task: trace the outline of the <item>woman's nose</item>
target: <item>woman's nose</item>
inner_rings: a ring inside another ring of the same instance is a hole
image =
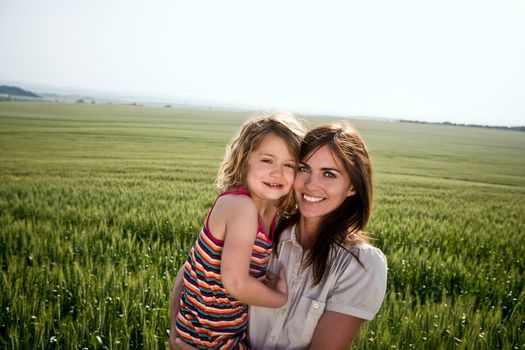
[[[318,182],[314,175],[308,173],[304,179],[304,183],[307,188],[315,188],[318,184]]]

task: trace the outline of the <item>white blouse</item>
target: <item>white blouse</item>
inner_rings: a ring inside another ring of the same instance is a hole
[[[279,257],[272,255],[268,269],[271,273],[278,274],[280,267],[284,267],[288,286],[288,303],[279,309],[250,306],[249,315],[249,338],[252,349],[304,349],[308,348],[318,321],[325,310],[333,311],[368,320],[373,319],[381,305],[386,291],[387,273],[387,265],[386,258],[380,250],[368,244],[363,244],[351,249],[358,256],[362,267],[348,250],[340,247],[336,248],[336,256],[329,268],[329,274],[317,285],[312,288],[312,279],[311,266],[304,270],[300,270],[304,250],[297,240],[294,227],[283,231],[278,247]]]

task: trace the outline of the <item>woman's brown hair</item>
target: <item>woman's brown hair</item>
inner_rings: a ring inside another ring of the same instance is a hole
[[[367,224],[371,214],[373,199],[372,168],[368,151],[360,135],[354,127],[348,122],[338,122],[318,126],[307,133],[302,143],[299,159],[304,162],[319,149],[327,144],[333,155],[339,158],[349,176],[351,185],[355,193],[345,199],[339,207],[324,217],[319,225],[316,241],[303,262],[303,267],[312,266],[314,285],[319,284],[325,275],[333,257],[334,248],[338,246],[346,248],[369,241],[363,230]],[[295,213],[291,217],[282,219],[275,232],[275,242],[279,242],[279,238],[284,229],[298,223],[300,218],[300,213]],[[360,261],[354,250],[349,250],[353,255]]]

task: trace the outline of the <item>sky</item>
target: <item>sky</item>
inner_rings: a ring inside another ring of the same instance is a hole
[[[152,0],[146,1],[124,0],[0,0],[0,80],[86,89],[181,101],[195,101],[257,109],[289,110],[296,113],[344,116],[361,116],[472,124],[512,126],[525,125],[525,1],[521,0],[362,0],[320,1],[270,0],[262,1]]]

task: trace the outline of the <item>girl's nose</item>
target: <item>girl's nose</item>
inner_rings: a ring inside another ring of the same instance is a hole
[[[271,174],[274,176],[280,176],[282,175],[284,170],[283,171],[283,166],[276,164],[275,165],[272,169]]]

